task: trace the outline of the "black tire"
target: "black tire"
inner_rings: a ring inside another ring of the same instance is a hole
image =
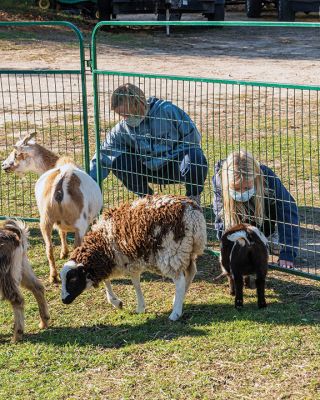
[[[112,12],[112,7],[111,0],[97,0],[97,5],[99,16],[99,21],[110,21]],[[108,28],[106,26],[102,28]]]
[[[256,18],[260,17],[262,9],[262,1],[260,0],[246,0],[245,6],[246,8],[246,14],[248,18]]]
[[[294,21],[295,19],[295,14],[294,10],[293,10],[289,0],[278,0],[278,20],[281,21]]]
[[[90,17],[93,19],[99,20],[99,11],[97,6],[93,6],[92,8],[91,6],[90,13]]]
[[[224,21],[225,17],[225,9],[224,4],[216,4],[215,6],[214,21]]]
[[[225,9],[224,4],[216,4],[215,7],[215,12],[213,13],[204,14],[208,21],[224,21],[225,17]]]

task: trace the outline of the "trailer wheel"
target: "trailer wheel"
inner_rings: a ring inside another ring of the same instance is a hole
[[[98,11],[99,21],[110,21],[112,12],[112,7],[111,0],[97,0],[97,7]],[[101,27],[104,28],[101,30],[108,30],[108,28],[110,27],[106,26]]]
[[[255,18],[260,17],[260,16],[262,9],[262,1],[260,0],[246,0],[246,4],[245,2],[246,8],[246,14],[248,18]]]
[[[216,4],[215,7],[215,12],[213,13],[207,14],[205,15],[209,22],[210,21],[224,21],[225,17],[225,9],[224,4]]]
[[[90,17],[93,19],[99,20],[99,11],[97,6],[93,7],[92,7],[90,11]]]
[[[289,1],[290,0],[278,0],[278,20],[281,21],[294,21],[295,19],[295,13]]]
[[[40,9],[44,10],[48,10],[50,8],[54,8],[55,4],[55,1],[51,0],[36,0],[36,4]]]

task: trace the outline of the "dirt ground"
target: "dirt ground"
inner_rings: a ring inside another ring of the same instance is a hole
[[[163,29],[138,30],[114,29],[111,34],[103,32],[99,37],[101,44],[99,49],[99,67],[116,70],[171,74],[215,78],[315,85],[320,84],[320,29],[290,28],[266,28],[224,27],[207,29],[189,28],[181,30],[173,29],[170,37],[166,37]],[[22,47],[17,38],[12,41],[0,40],[1,68],[57,68],[61,67],[78,68],[78,51],[75,45],[70,45],[73,35],[60,30],[45,29],[39,30],[31,28],[32,36],[29,40],[27,33]],[[243,12],[227,12],[225,20],[247,20]],[[297,21],[318,22],[317,18],[302,15]],[[85,34],[87,45],[89,42],[90,30],[86,24]],[[265,16],[270,20],[275,20],[275,14],[271,12]],[[133,19],[133,16],[119,16],[120,20]],[[154,15],[140,17],[155,20]],[[41,44],[39,41],[37,31],[40,32]],[[195,17],[183,17],[191,19]]]

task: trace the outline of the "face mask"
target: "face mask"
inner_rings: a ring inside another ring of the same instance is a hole
[[[252,188],[252,189],[242,192],[234,191],[236,190],[229,189],[229,193],[232,198],[236,201],[241,202],[245,202],[249,201],[251,197],[255,194],[255,188]]]
[[[138,127],[142,122],[145,118],[144,116],[128,116],[125,121],[126,121],[127,125],[134,128],[134,127]]]

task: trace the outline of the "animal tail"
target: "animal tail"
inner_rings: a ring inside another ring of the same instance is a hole
[[[199,255],[203,254],[205,247],[207,243],[207,237],[206,222],[202,212],[196,208],[192,210],[191,209],[190,214],[193,227],[193,253]]]
[[[246,245],[250,245],[250,242],[246,231],[242,230],[235,232],[227,236],[227,239],[232,242],[237,243],[242,247],[245,247]]]
[[[53,196],[54,200],[58,202],[59,203],[61,203],[63,199],[64,195],[63,188],[63,183],[65,178],[65,174],[63,174],[57,183],[55,188]]]

